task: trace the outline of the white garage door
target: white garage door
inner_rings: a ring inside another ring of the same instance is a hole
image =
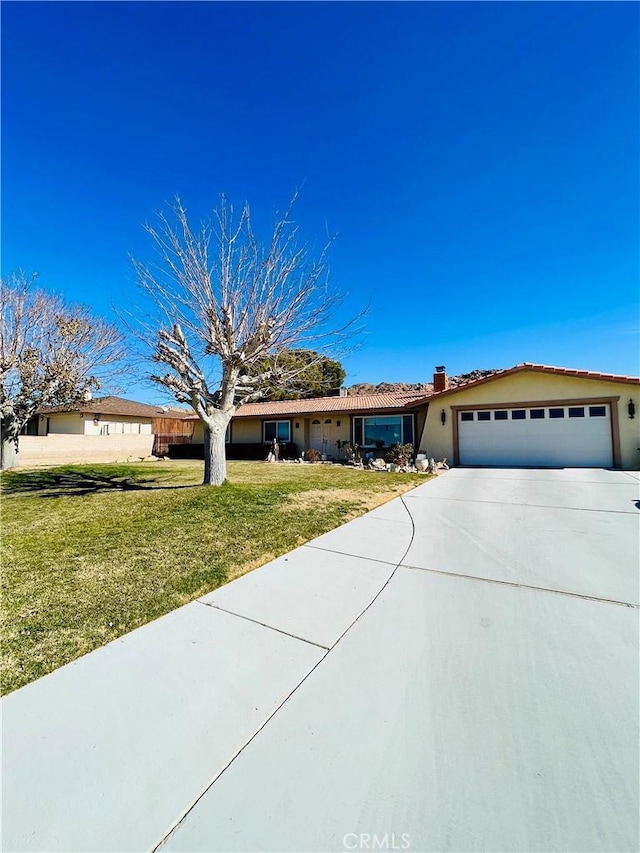
[[[608,404],[586,405],[499,409],[458,411],[459,460],[461,465],[486,465],[572,467],[608,467],[612,465],[612,441],[610,408]]]

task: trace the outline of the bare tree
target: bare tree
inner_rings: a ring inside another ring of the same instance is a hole
[[[290,219],[295,196],[285,212],[277,217],[268,243],[261,245],[254,234],[248,203],[243,206],[238,218],[224,196],[215,212],[213,224],[206,223],[193,231],[181,200],[176,201],[171,219],[161,213],[158,226],[146,226],[157,250],[157,261],[150,266],[134,260],[139,282],[155,309],[140,324],[141,336],[151,348],[153,361],[168,368],[166,373],[153,373],[149,378],[170,391],[179,402],[190,404],[204,425],[204,484],[220,485],[226,478],[225,431],[239,404],[260,398],[265,388],[287,380],[310,365],[293,365],[284,355],[292,349],[334,349],[354,334],[354,320],[336,328],[335,314],[344,297],[329,287],[327,253],[331,240],[314,257],[308,246],[299,244],[297,225]]]
[[[36,273],[28,278],[21,271],[2,278],[0,333],[0,414],[2,418],[0,468],[10,468],[16,464],[20,431],[40,408],[56,405],[74,405],[93,389],[98,389],[122,357],[121,336],[116,327],[99,318],[94,317],[85,306],[67,306],[60,297],[35,288]]]

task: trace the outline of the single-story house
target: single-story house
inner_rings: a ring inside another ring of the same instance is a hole
[[[339,458],[338,443],[354,443],[367,450],[388,448],[393,443],[415,443],[416,437],[422,429],[426,410],[410,408],[415,401],[424,397],[424,392],[395,392],[391,393],[352,396],[341,396],[245,404],[239,407],[227,430],[226,445],[228,458],[260,457],[265,455],[264,447],[277,437],[279,444],[285,445],[287,455],[300,456],[303,451],[313,449],[330,458]],[[203,443],[203,426],[198,420],[194,429],[193,443]]]
[[[243,458],[251,448],[255,459],[274,437],[287,446],[288,455],[298,455],[312,447],[329,457],[339,457],[336,441],[357,443],[363,451],[381,455],[393,443],[412,443],[417,451],[439,460],[446,457],[452,465],[563,467],[605,467],[640,468],[640,378],[526,363],[451,388],[443,367],[435,370],[432,393],[412,392],[332,397],[246,404],[238,409],[227,431],[227,458]],[[196,421],[192,440],[196,445],[203,442],[202,424]]]
[[[245,404],[239,407],[228,428],[226,448],[228,458],[265,458],[267,445],[276,437],[284,449],[283,455],[295,457],[312,448],[329,458],[341,458],[338,443],[358,444],[362,451],[381,457],[393,443],[410,443],[419,452],[439,460],[446,457],[451,465],[640,468],[640,378],[525,363],[450,387],[444,368],[436,368],[431,393],[410,391]],[[110,461],[166,453],[171,444],[172,455],[202,455],[203,426],[196,417],[178,409],[169,410],[112,396],[84,402],[73,409],[53,408],[40,412],[28,426],[20,443],[19,464],[50,464],[61,461]]]
[[[19,442],[18,462],[19,466],[74,462],[121,461],[165,454],[169,443],[191,442],[194,424],[188,417],[188,411],[150,405],[114,396],[84,400],[72,407],[60,406],[41,409],[28,423],[22,432]]]
[[[22,434],[45,436],[51,434],[84,435],[104,436],[122,434],[150,435],[157,431],[153,428],[168,420],[180,420],[189,415],[187,411],[155,406],[137,402],[114,396],[85,400],[71,407],[67,406],[48,407],[40,410],[29,422]]]

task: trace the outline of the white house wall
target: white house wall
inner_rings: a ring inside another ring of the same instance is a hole
[[[140,418],[124,416],[101,416],[97,422],[90,415],[84,417],[84,434],[97,436],[112,435],[152,435],[152,422],[150,418],[148,421]]]
[[[152,435],[152,419],[123,415],[102,415],[96,422],[92,414],[77,412],[65,412],[39,416],[38,429],[38,436],[47,435],[47,428],[49,434],[64,435],[81,435],[94,436],[115,435]]]
[[[65,413],[56,413],[49,415],[43,415],[39,417],[39,435],[47,435],[47,430],[51,433],[67,435],[83,435],[85,423],[82,414],[78,412],[67,412]]]

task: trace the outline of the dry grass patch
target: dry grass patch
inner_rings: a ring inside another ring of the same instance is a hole
[[[364,493],[354,488],[339,488],[311,489],[290,495],[285,503],[280,508],[280,512],[287,513],[292,507],[298,510],[317,510],[330,504],[341,505],[349,509],[344,521],[350,520],[383,504],[403,493],[415,487],[415,483],[410,483],[404,487],[395,485],[390,492],[374,492]]]

